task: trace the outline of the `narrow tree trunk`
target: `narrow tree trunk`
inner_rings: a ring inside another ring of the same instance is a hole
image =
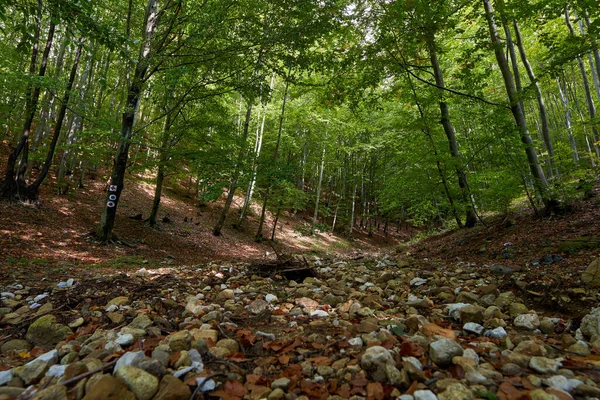
[[[37,199],[40,185],[45,179],[51,167],[57,143],[59,138],[66,113],[71,92],[76,76],[83,44],[82,39],[81,38],[78,46],[66,89],[62,101],[56,124],[54,128],[53,136],[49,147],[44,165],[40,173],[34,182],[27,187],[28,197],[31,199]]]
[[[517,21],[513,21],[513,22],[519,53],[531,83],[535,89],[536,93],[538,108],[541,125],[541,130],[544,143],[548,152],[549,159],[552,173],[556,176],[557,172],[554,158],[555,156],[554,149],[552,140],[550,136],[547,112],[540,86],[537,80],[532,67],[527,57]]]
[[[26,106],[25,121],[22,134],[17,145],[9,154],[3,185],[0,189],[2,197],[6,199],[11,199],[18,196],[27,189],[24,179],[24,175],[27,167],[28,156],[29,136],[37,108],[41,89],[39,83],[27,88],[26,97]],[[43,53],[38,77],[42,77],[45,75],[48,58],[52,44],[55,30],[55,24],[51,21],[46,42],[46,46]],[[41,20],[41,16],[38,14],[36,30],[36,39],[33,46],[29,72],[32,78],[35,71],[38,51],[38,42]],[[21,153],[22,156],[21,164],[15,181],[15,170],[17,159]]]
[[[244,123],[243,131],[237,161],[233,173],[231,182],[229,187],[228,194],[223,210],[217,223],[213,230],[213,235],[220,236],[229,210],[231,206],[238,184],[239,176],[241,171],[242,165],[247,153],[247,141],[253,103],[253,99],[249,99],[248,105]]]
[[[590,119],[592,121],[591,126],[593,137],[594,142],[593,147],[597,157],[600,157],[600,146],[596,145],[600,140],[599,134],[597,126],[597,122],[595,122],[595,116],[596,110],[595,105],[592,98],[586,71],[584,63],[581,57],[577,57],[577,61],[580,72]],[[575,37],[575,33],[570,19],[568,7],[565,11],[565,20],[571,35]]]
[[[321,192],[321,188],[325,163],[326,146],[327,136],[327,131],[325,135],[325,140],[323,144],[318,180],[316,192],[315,203],[315,207],[311,229],[311,234],[314,234],[315,228],[317,221],[318,214],[319,208],[319,204]]]
[[[144,28],[144,39],[131,83],[128,89],[127,101],[122,116],[120,139],[115,156],[109,189],[103,210],[99,227],[96,234],[97,238],[103,242],[112,240],[117,208],[120,196],[123,189],[125,174],[136,111],[137,111],[142,94],[143,86],[148,78],[147,73],[149,65],[149,61],[152,56],[151,51],[151,41],[156,29],[158,22],[157,10],[158,6],[158,0],[148,0],[145,17]]]
[[[165,170],[169,157],[169,150],[168,148],[170,139],[171,119],[171,112],[166,115],[162,136],[161,145],[159,152],[159,159],[155,190],[151,212],[149,217],[147,220],[150,226],[152,227],[156,226],[156,221],[161,199],[162,192],[165,175]]]
[[[579,162],[579,156],[576,142],[573,134],[573,130],[570,111],[569,106],[569,101],[568,97],[565,92],[566,90],[566,83],[563,90],[563,88],[559,79],[560,78],[556,78],[558,88],[561,102],[562,102],[564,108],[565,118],[565,122],[567,129],[567,134],[571,150],[573,160],[577,165]]]
[[[548,211],[555,206],[556,201],[554,200],[544,173],[540,165],[536,151],[528,129],[524,113],[522,108],[519,104],[519,97],[515,85],[512,73],[510,71],[509,65],[503,51],[503,47],[498,36],[497,28],[494,19],[492,6],[489,0],[483,0],[487,20],[491,39],[497,61],[502,74],[510,104],[510,108],[518,128],[520,132],[521,140],[526,147],[526,154],[530,170],[534,180],[534,185]]]
[[[455,169],[463,201],[466,207],[466,216],[465,227],[470,228],[476,225],[477,220],[474,208],[469,200],[468,184],[466,174],[461,164],[461,159],[457,141],[455,129],[449,117],[449,108],[447,104],[443,99],[443,94],[440,94],[440,98],[439,105],[441,117],[440,121],[446,135],[451,155],[455,161]],[[437,56],[434,38],[430,36],[429,45],[429,51],[435,78],[436,84],[440,89],[445,87],[442,73]]]

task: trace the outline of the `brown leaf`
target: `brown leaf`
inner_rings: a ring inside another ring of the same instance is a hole
[[[382,384],[378,382],[370,382],[367,386],[367,399],[370,400],[383,400],[384,396],[384,392]]]
[[[404,342],[401,346],[400,350],[400,354],[404,356],[409,356],[418,357],[422,356],[425,352],[424,348],[418,344],[413,342]]]

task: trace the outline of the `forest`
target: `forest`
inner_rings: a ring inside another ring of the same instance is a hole
[[[0,0],[0,400],[204,399],[527,400],[600,399],[600,121],[596,108],[600,101],[600,8],[594,0],[218,0]]]
[[[220,235],[236,190],[245,197],[243,209],[230,225],[243,225],[251,200],[262,203],[262,214],[314,209],[312,227],[352,234],[356,224],[368,228],[407,219],[416,224],[472,227],[489,213],[506,212],[515,201],[525,201],[535,212],[562,213],[573,198],[590,196],[600,152],[596,104],[600,99],[597,5],[594,1],[567,3],[551,1],[495,3],[462,1],[422,2],[285,1],[211,2],[134,0],[119,5],[106,1],[10,1],[2,5],[1,104],[2,141],[9,154],[3,167],[2,198],[36,200],[48,175],[56,175],[58,196],[85,186],[90,177],[107,180],[106,203],[98,212],[97,237],[105,242],[111,239],[126,174],[142,173],[155,184],[154,202],[147,221],[155,226],[165,181],[185,184],[200,204],[213,202],[225,193],[227,201],[213,234]],[[255,238],[271,237],[260,222]]]

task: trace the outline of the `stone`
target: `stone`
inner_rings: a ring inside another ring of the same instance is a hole
[[[0,371],[0,386],[2,386],[6,385],[13,379],[13,375],[12,370],[7,370],[3,371]]]
[[[136,396],[132,392],[128,390],[124,383],[110,375],[102,375],[97,381],[86,390],[86,394],[83,398],[83,400],[136,400]]]
[[[554,322],[548,318],[544,318],[540,321],[540,325],[539,328],[543,333],[548,334],[552,334],[555,332],[556,326]]]
[[[182,330],[173,334],[168,337],[168,344],[170,349],[175,352],[177,351],[188,350],[191,348],[192,336],[190,332],[186,330]]]
[[[430,344],[429,351],[430,359],[439,366],[447,365],[451,363],[453,357],[458,356],[462,356],[463,352],[462,347],[458,343],[453,340],[449,339],[440,339]]]
[[[38,346],[53,346],[66,339],[67,336],[73,333],[69,327],[57,323],[56,317],[52,315],[46,315],[39,318],[29,326],[26,336],[26,339]]]
[[[268,304],[265,300],[261,299],[256,299],[249,305],[246,308],[249,312],[255,315],[258,315],[264,313],[268,308]]]
[[[280,400],[285,399],[285,393],[282,389],[278,388],[274,390],[268,395],[267,400]]]
[[[402,385],[408,378],[406,371],[401,372],[396,368],[394,360],[390,351],[381,346],[372,346],[366,350],[361,359],[361,366],[376,382],[388,383],[396,385]]]
[[[123,347],[127,347],[131,345],[135,342],[135,337],[131,334],[127,333],[123,335],[120,331],[117,335],[117,339],[116,337],[113,342]]]
[[[137,400],[151,400],[158,390],[159,382],[156,377],[141,369],[132,366],[124,365],[115,370],[114,375],[116,378],[123,382],[128,389],[135,394]]]
[[[271,389],[273,390],[277,389],[286,390],[288,389],[290,384],[291,384],[291,380],[288,378],[283,377],[275,380],[271,383]]]
[[[25,389],[17,387],[0,387],[0,399],[3,399],[3,396],[7,396],[8,399],[11,399],[19,397],[24,391]]]
[[[30,400],[67,400],[67,388],[63,385],[53,385],[36,393]]]
[[[517,345],[514,350],[515,353],[520,353],[525,354],[531,356],[547,356],[547,351],[544,346],[534,341],[528,340],[524,340]]]
[[[515,317],[521,314],[526,314],[528,311],[528,309],[524,304],[520,303],[511,303],[509,306],[509,314],[511,317]]]
[[[414,400],[435,400],[439,399],[437,397],[432,391],[428,390],[418,390],[413,393]]]
[[[220,347],[229,350],[230,354],[237,353],[241,350],[240,349],[238,342],[232,339],[221,339],[216,343],[216,347]]]
[[[218,301],[223,302],[227,300],[232,300],[235,298],[235,294],[233,290],[231,289],[226,289],[217,294],[216,299]]]
[[[123,314],[118,312],[107,312],[106,315],[111,321],[114,324],[118,324],[116,325],[122,324],[125,320],[125,318]]]
[[[510,292],[504,292],[500,294],[499,294],[494,303],[500,310],[504,309],[514,302],[516,302],[516,297],[514,293],[509,291]]]
[[[540,320],[536,314],[522,314],[515,317],[514,322],[514,326],[518,328],[522,328],[530,330],[534,330],[538,328],[540,324]]]
[[[582,318],[581,324],[580,326],[580,330],[583,335],[588,338],[593,338],[600,335],[600,307],[596,308],[593,308],[591,312]]]
[[[501,368],[502,373],[506,375],[513,376],[519,375],[522,371],[522,368],[518,365],[514,363],[508,362],[509,363],[504,363]]]
[[[49,364],[45,361],[41,360],[34,360],[24,365],[14,369],[14,374],[23,380],[23,382],[27,385],[38,382],[44,375],[49,368]]]
[[[544,374],[548,373],[555,372],[562,366],[561,359],[551,359],[544,357],[539,357],[535,356],[530,359],[529,367],[537,372]]]
[[[502,339],[507,336],[507,334],[506,330],[502,327],[496,327],[496,328],[489,330],[488,331],[484,333],[484,336],[498,339]]]
[[[471,322],[467,322],[469,323],[464,324],[463,329],[467,332],[474,333],[478,335],[481,335],[485,329],[483,326],[477,323]]]
[[[108,307],[112,305],[119,307],[130,303],[130,301],[129,297],[125,296],[119,296],[112,299],[107,303],[106,307]]]
[[[127,352],[121,356],[115,365],[115,370],[119,369],[122,366],[138,366],[146,357],[143,351],[138,351],[134,352]]]
[[[192,394],[189,386],[184,383],[180,380],[171,375],[166,374],[162,379],[160,383],[158,391],[153,400],[186,400],[190,399]]]
[[[589,264],[585,271],[582,274],[581,280],[588,286],[596,286],[600,285],[600,258],[597,258]]]
[[[133,321],[127,326],[130,328],[135,329],[139,329],[144,330],[154,324],[150,317],[146,314],[139,314],[139,315],[135,317]]]
[[[475,399],[474,394],[466,387],[460,383],[451,383],[446,389],[446,390],[438,395],[438,400],[471,400]]]
[[[195,340],[200,339],[204,339],[204,340],[208,339],[215,343],[218,341],[219,332],[215,330],[209,329],[205,330],[195,330],[191,331],[191,333]]]
[[[459,312],[460,316],[460,320],[463,324],[469,322],[479,323],[478,324],[482,323],[484,318],[483,314],[486,309],[478,305],[471,305],[471,304],[464,307],[460,308]]]
[[[10,352],[14,352],[15,355],[21,352],[28,352],[32,347],[28,341],[20,339],[12,339],[3,344],[0,350],[2,354],[6,355]]]

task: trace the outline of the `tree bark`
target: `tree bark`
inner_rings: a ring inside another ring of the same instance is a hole
[[[96,235],[99,240],[105,243],[112,240],[117,208],[123,188],[128,156],[135,117],[141,98],[143,87],[148,78],[147,73],[149,66],[149,62],[152,57],[151,48],[151,42],[158,24],[157,6],[158,0],[148,0],[143,31],[144,39],[140,49],[139,59],[135,69],[132,81],[129,87],[125,108],[122,114],[120,139],[114,159],[109,189],[115,188],[108,191],[99,226]]]
[[[443,93],[440,93],[440,98],[439,105],[441,117],[440,121],[446,135],[451,155],[455,161],[455,169],[462,196],[463,203],[467,206],[466,215],[465,227],[470,228],[476,225],[477,219],[475,211],[469,199],[470,194],[468,188],[467,176],[464,169],[461,165],[461,158],[456,137],[456,132],[449,115],[449,108],[447,104],[443,99]],[[440,67],[435,44],[435,40],[433,36],[429,38],[429,48],[430,58],[434,72],[436,84],[439,88],[444,88],[445,84],[443,79],[443,75]]]
[[[556,200],[554,200],[545,175],[542,169],[528,129],[526,119],[522,108],[519,103],[519,97],[509,65],[503,51],[503,47],[499,38],[491,4],[489,0],[483,0],[484,7],[490,35],[497,62],[502,74],[511,109],[517,128],[519,129],[521,140],[526,147],[525,149],[530,171],[534,179],[534,185],[542,200],[545,206],[548,210],[552,209],[556,204]]]
[[[156,226],[156,220],[160,204],[165,174],[165,165],[168,161],[169,157],[169,151],[168,149],[170,136],[171,122],[171,113],[168,113],[166,117],[163,129],[161,144],[161,148],[159,150],[159,159],[155,190],[151,212],[149,217],[147,220],[150,226],[152,227]]]

